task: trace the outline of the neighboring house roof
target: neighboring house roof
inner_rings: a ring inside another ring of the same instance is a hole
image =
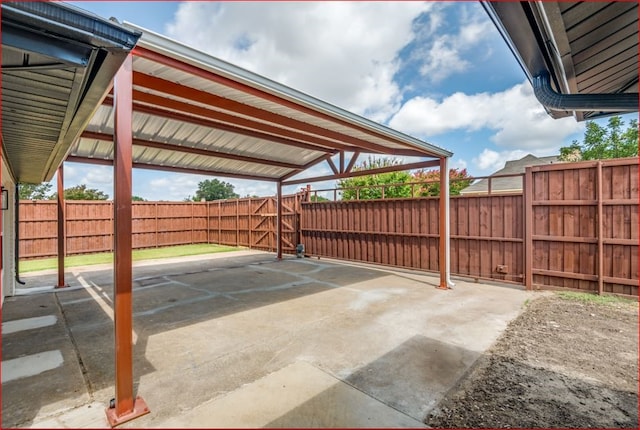
[[[526,168],[530,166],[550,164],[559,162],[558,156],[537,157],[533,155],[530,154],[518,160],[511,160],[506,162],[504,168],[495,172],[489,176],[494,176],[524,173]],[[521,176],[515,176],[513,177],[491,179],[491,193],[519,192],[523,189]],[[461,194],[465,195],[474,194],[488,194],[489,179],[483,179],[462,190]]]

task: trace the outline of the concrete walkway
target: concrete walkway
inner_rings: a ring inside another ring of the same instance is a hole
[[[122,427],[419,427],[428,413],[496,339],[532,294],[516,288],[459,282],[453,291],[436,290],[437,277],[326,260],[286,258],[277,262],[272,253],[244,252],[135,265],[134,274],[134,388],[147,402],[152,412]],[[55,274],[28,276],[24,295],[6,299],[3,309],[2,427],[107,427],[104,409],[114,394],[114,376],[111,268],[94,268],[70,271],[68,278],[71,288],[52,293],[46,289],[56,281]]]

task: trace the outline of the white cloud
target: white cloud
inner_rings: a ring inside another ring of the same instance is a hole
[[[442,33],[443,28],[437,38],[430,32],[420,34],[421,46],[413,55],[418,58],[422,64],[420,68],[420,74],[432,82],[436,83],[451,75],[466,71],[472,64],[463,57],[477,50],[493,31],[492,24],[483,13],[470,13],[468,5],[460,5],[457,10],[459,20],[458,31],[453,33]],[[441,20],[441,16],[434,16],[433,22],[438,28]],[[482,12],[476,7],[477,12]]]
[[[466,161],[464,159],[458,158],[453,158],[450,162],[449,168],[452,169],[458,169],[463,170],[461,169],[466,169],[468,165]]]
[[[354,112],[382,122],[398,109],[401,98],[400,90],[392,78],[399,67],[398,52],[415,37],[412,23],[420,14],[433,8],[433,4],[418,2],[387,3],[383,2],[284,2],[226,3],[188,2],[180,5],[173,23],[167,25],[167,31],[171,37],[221,58]]]
[[[198,187],[198,183],[206,179],[212,179],[205,176],[186,174],[172,173],[161,177],[152,179],[144,184],[141,188],[141,191],[137,191],[141,197],[152,200],[183,201],[186,197],[194,195]]]
[[[416,97],[406,102],[390,122],[391,127],[418,136],[426,138],[452,131],[464,131],[471,132],[487,129],[496,131],[490,139],[499,146],[511,149],[555,151],[562,145],[567,137],[582,130],[583,126],[571,118],[555,120],[548,115],[535,97],[530,84],[526,82],[497,93],[482,93],[470,95],[458,92],[440,100],[424,97]]]
[[[66,189],[78,185],[87,185],[88,188],[99,190],[109,195],[109,198],[113,198],[113,168],[109,166],[96,165],[77,163],[67,163],[64,164],[64,188]]]
[[[520,150],[504,151],[498,152],[485,148],[479,155],[472,160],[475,166],[484,171],[493,172],[504,167],[506,161],[519,159],[529,154],[525,151]]]

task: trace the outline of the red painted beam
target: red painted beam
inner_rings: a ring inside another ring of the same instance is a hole
[[[432,160],[428,161],[419,162],[402,165],[391,166],[375,169],[363,170],[325,176],[284,181],[282,184],[286,186],[304,183],[316,182],[320,181],[353,177],[392,172],[397,171],[409,170],[432,167],[439,165],[439,160]]]
[[[399,140],[363,126],[352,124],[347,121],[313,109],[298,103],[285,99],[223,76],[214,73],[172,58],[145,48],[139,46],[134,48],[133,54],[137,56],[200,77],[255,96],[304,113],[369,134],[369,135],[393,141],[406,146],[407,144]],[[427,150],[423,150],[417,147],[414,149],[422,155],[441,156],[438,154],[433,154]]]
[[[140,139],[133,139],[132,141],[134,146],[145,147],[172,151],[176,152],[206,156],[233,160],[292,169],[301,170],[302,166],[296,164],[278,161],[245,156],[233,154],[212,150],[197,148],[166,143],[156,142]],[[104,141],[110,141],[113,139],[112,135],[88,131],[84,131],[80,137]]]
[[[134,111],[173,120],[202,126],[218,130],[224,131],[268,141],[295,147],[317,151],[325,153],[331,151],[331,149],[276,136],[215,121],[199,117],[192,116],[177,112],[158,108],[138,103],[134,103]],[[105,99],[104,104],[108,105],[113,102],[109,99]]]
[[[214,110],[140,91],[134,91],[134,99],[137,103],[142,103],[156,107],[168,109],[190,115],[194,115],[227,124],[266,133],[275,136],[313,144],[326,148],[336,148],[336,147],[349,149],[350,147],[342,143],[299,132],[299,131],[276,126],[271,123],[264,123]]]
[[[144,163],[132,163],[133,168],[139,169],[163,171],[211,176],[217,176],[253,180],[273,182],[277,181],[279,179],[277,178],[253,175],[240,174],[218,171],[170,166],[166,166]],[[111,166],[113,165],[113,161],[109,159],[104,159],[84,157],[74,156],[68,156],[65,161],[70,162]]]
[[[355,150],[345,145],[340,145],[339,142],[347,143],[356,147],[384,153],[393,153],[394,150],[372,142],[301,121],[213,94],[142,73],[134,73],[134,85],[149,89],[196,102],[207,104],[217,109],[221,109],[261,120],[271,124],[275,124],[336,141],[329,143],[331,147],[351,151]],[[267,124],[251,121],[232,115],[216,112],[219,120],[242,126],[247,126],[239,121],[251,122],[259,127],[263,127]],[[312,136],[300,133],[303,141]],[[138,92],[134,91],[134,99],[142,101],[138,96]],[[194,105],[185,104],[189,107]]]

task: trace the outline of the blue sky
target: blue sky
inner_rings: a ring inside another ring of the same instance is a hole
[[[465,167],[473,175],[487,175],[501,168],[507,160],[520,158],[529,153],[541,156],[558,154],[559,148],[582,136],[585,126],[572,118],[552,120],[537,102],[522,70],[478,2],[298,2],[222,2],[124,2],[71,2],[77,6],[103,16],[131,22],[182,42],[324,100],[454,152],[451,167]],[[181,200],[194,193],[201,176],[134,170],[133,193],[149,200]],[[65,187],[83,183],[112,195],[112,168],[65,163]],[[274,185],[226,178],[219,178],[233,184],[240,195],[273,195]],[[318,167],[314,174],[329,173],[328,167]],[[313,185],[317,188],[329,187],[331,183]],[[637,118],[635,113],[624,118]]]

